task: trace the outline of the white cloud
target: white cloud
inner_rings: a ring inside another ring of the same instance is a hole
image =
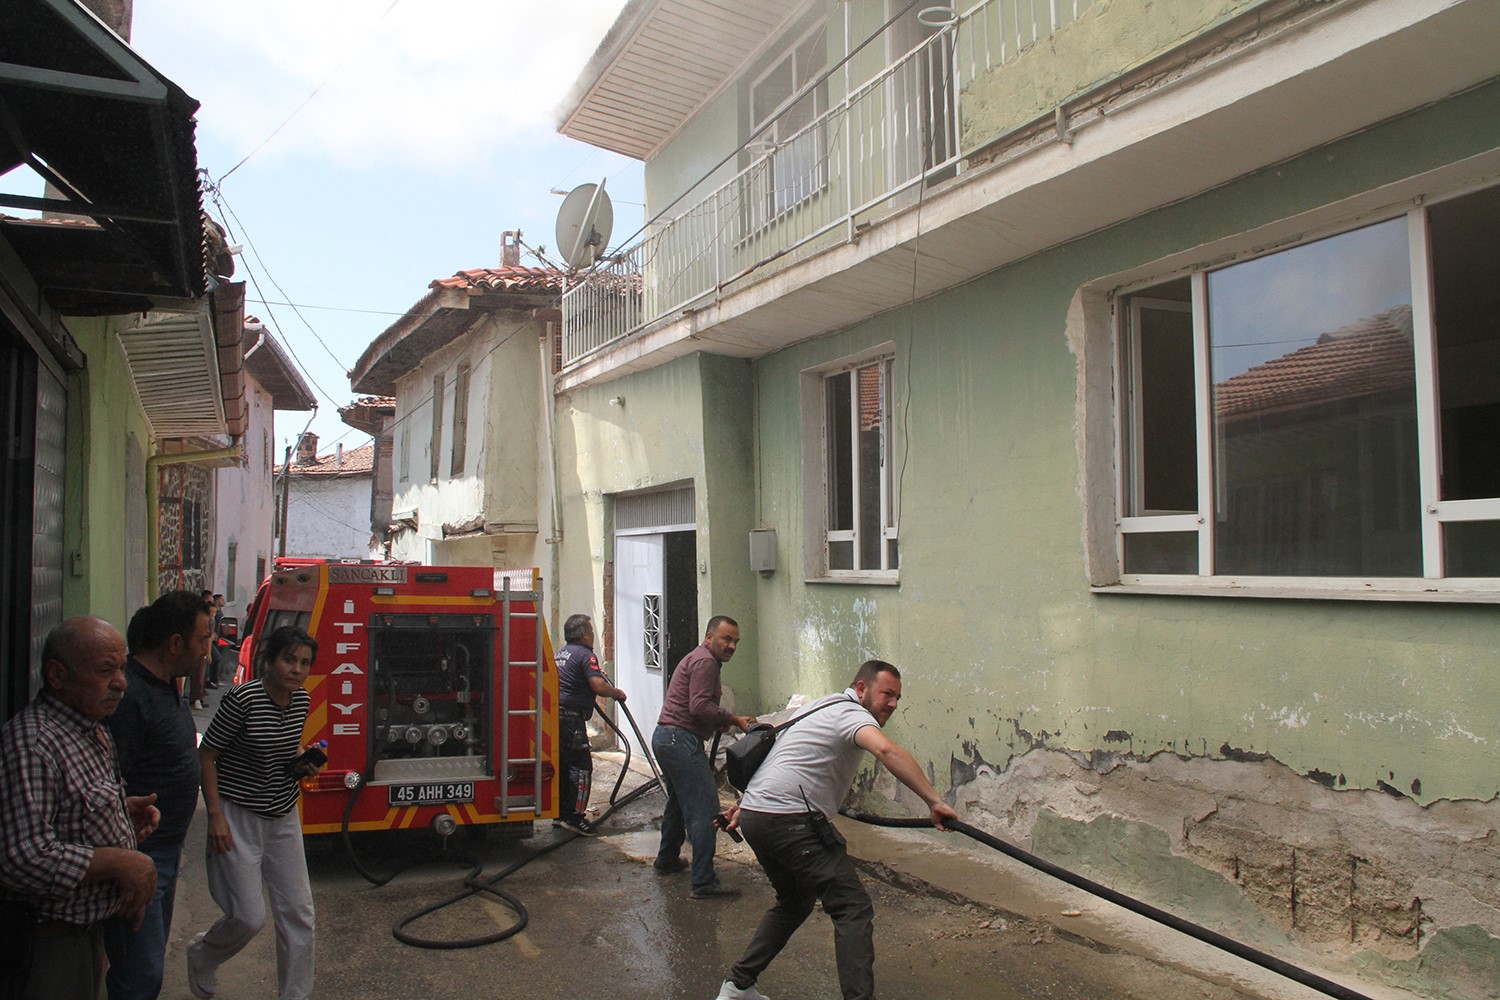
[[[134,44],[151,62],[201,102],[199,134],[242,157],[261,143],[321,84],[321,89],[257,156],[281,158],[306,153],[347,166],[472,164],[516,142],[544,142],[555,130],[555,110],[621,8],[624,0],[574,0],[562,6],[504,0],[378,0],[262,0],[238,6],[199,0],[144,0],[135,7]]]

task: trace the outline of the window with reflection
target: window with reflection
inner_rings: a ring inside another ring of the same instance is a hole
[[[1500,437],[1500,307],[1500,190],[1492,188],[1290,249],[1173,280],[1123,297],[1120,311],[1121,573],[1251,577],[1399,578],[1500,576],[1500,469],[1493,442]]]
[[[897,569],[898,561],[891,455],[891,358],[884,358],[823,375],[824,403],[826,555],[825,568],[829,571],[879,572]]]

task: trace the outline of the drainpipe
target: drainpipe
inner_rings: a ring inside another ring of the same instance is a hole
[[[172,464],[198,464],[230,458],[243,458],[244,436],[236,436],[229,447],[212,450],[179,454],[156,454],[147,459],[146,480],[146,505],[148,512],[153,512],[157,518],[155,529],[147,531],[148,563],[147,600],[152,603],[160,594],[160,527],[159,512],[160,496],[159,471],[161,466]]]
[[[559,479],[554,423],[556,398],[552,377],[552,341],[553,321],[543,321],[539,342],[541,382],[545,440],[550,481],[551,519],[551,535],[544,541],[550,547],[549,579],[548,583],[554,619],[560,614],[560,550],[563,534]],[[554,620],[554,631],[558,623]]]

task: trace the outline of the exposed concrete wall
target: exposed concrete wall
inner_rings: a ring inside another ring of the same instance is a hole
[[[984,29],[989,28],[997,61],[1001,45],[1010,51],[1010,60],[982,74],[964,88],[959,102],[964,149],[977,149],[1019,127],[1050,114],[1062,104],[1128,72],[1197,37],[1215,25],[1263,4],[1266,0],[1098,0],[1073,22],[1062,24],[1055,33],[1013,55],[1015,26],[995,31],[993,14],[979,19],[960,33],[959,51],[969,53],[971,44],[984,52]]]
[[[1349,792],[1326,788],[1270,758],[1233,760],[1160,753],[1147,759],[1128,754],[1035,749],[1011,759],[1005,769],[955,760],[953,799],[967,819],[1056,863],[1172,912],[1185,913],[1228,936],[1283,945],[1296,941],[1334,958],[1348,957],[1370,977],[1418,990],[1440,981],[1448,997],[1493,997],[1498,986],[1495,940],[1500,939],[1500,831],[1500,804],[1449,800],[1428,806],[1377,791]]]
[[[1085,546],[1103,489],[1082,470],[1113,449],[1110,386],[1089,386],[1089,373],[1111,369],[1108,291],[1166,268],[1214,259],[1219,242],[1286,219],[1286,239],[1325,226],[1358,224],[1368,192],[1500,148],[1500,85],[1491,85],[833,335],[801,343],[756,362],[761,520],[779,530],[785,567],[798,566],[802,511],[818,484],[803,482],[800,404],[799,373],[889,341],[895,344],[901,560],[899,588],[808,583],[792,570],[760,581],[761,709],[842,686],[860,659],[878,654],[903,666],[906,694],[890,730],[979,825],[1035,841],[1040,854],[1119,875],[1192,919],[1228,922],[1256,941],[1289,937],[1374,976],[1439,996],[1493,996],[1500,956],[1495,848],[1500,841],[1500,675],[1494,668],[1500,622],[1493,606],[1092,594]],[[895,796],[893,781],[867,776],[864,798]]]

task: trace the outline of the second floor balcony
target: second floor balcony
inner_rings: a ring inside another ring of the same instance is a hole
[[[1215,5],[1183,0],[984,0],[963,12],[933,7],[918,12],[920,40],[859,83],[853,67],[869,67],[873,54],[892,51],[893,21],[801,85],[719,165],[735,172],[707,193],[669,205],[635,239],[572,282],[563,299],[563,385],[704,347],[752,356],[928,295],[1051,246],[1209,188],[1493,75],[1493,60],[1469,44],[1458,54],[1435,39],[1482,15],[1478,3],[1388,0],[1245,0]],[[1423,78],[1394,91],[1380,52],[1404,45],[1432,48]]]

